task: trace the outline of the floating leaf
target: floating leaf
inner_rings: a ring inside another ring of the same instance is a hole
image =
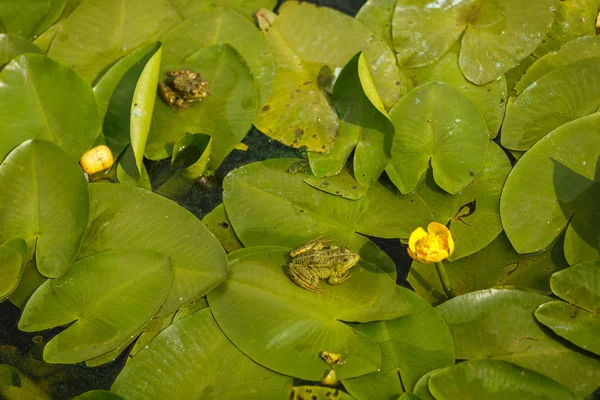
[[[356,16],[356,19],[371,29],[376,35],[380,39],[384,40],[389,47],[393,49],[393,42],[391,28],[395,7],[397,0],[367,0],[361,7]]]
[[[272,159],[243,166],[229,173],[223,183],[223,200],[228,215],[239,238],[245,246],[270,245],[280,245],[293,248],[320,235],[332,240],[339,246],[345,246],[359,252],[362,259],[388,272],[396,271],[390,259],[369,240],[356,232],[382,237],[407,237],[415,226],[429,222],[432,218],[424,203],[417,196],[401,196],[379,184],[372,187],[365,196],[355,201],[327,194],[304,183],[305,174],[286,172],[287,168],[294,163],[294,159]]]
[[[415,86],[418,86],[430,82],[441,82],[446,84],[466,95],[481,113],[487,122],[490,138],[494,138],[499,131],[504,115],[507,96],[506,80],[503,75],[498,79],[484,85],[477,85],[467,80],[460,70],[458,62],[459,56],[459,51],[458,46],[454,45],[448,52],[432,65],[414,69],[406,69],[405,71],[411,78]]]
[[[456,358],[469,360],[484,358],[503,360],[547,376],[562,384],[579,396],[584,397],[595,390],[600,379],[600,360],[566,346],[552,336],[536,322],[532,315],[535,309],[550,298],[539,294],[515,290],[504,290],[493,289],[469,293],[452,299],[436,308],[449,325],[455,345]]]
[[[356,399],[390,399],[401,394],[405,391],[412,392],[417,381],[422,375],[432,370],[454,364],[454,350],[452,338],[446,324],[434,308],[411,290],[400,288],[410,305],[412,310],[410,314],[388,321],[372,322],[365,324],[352,324],[353,328],[364,333],[378,344],[382,353],[383,361],[381,370],[354,379],[344,380],[343,385]]]
[[[200,102],[192,104],[186,109],[172,109],[160,100],[155,103],[154,115],[146,148],[146,156],[151,159],[161,159],[171,155],[176,142],[188,133],[205,133],[213,138],[209,166],[212,170],[216,169],[233,148],[239,143],[251,126],[251,122],[256,112],[256,93],[251,71],[236,50],[227,43],[200,50],[175,65],[163,63],[162,70],[187,69],[202,73],[202,79],[208,82],[210,94]],[[165,54],[173,50],[165,44],[164,49]]]
[[[274,9],[278,1],[274,0],[213,0],[209,2],[189,0],[179,1],[178,7],[179,13],[187,18],[205,13],[205,12],[215,8],[231,8],[243,15],[253,23],[255,14],[260,8],[269,9]]]
[[[30,0],[17,2],[10,0],[2,0],[0,3],[0,19],[3,23],[7,33],[18,35],[24,37],[29,37],[35,29],[37,25],[44,17],[48,12],[50,8],[51,0]]]
[[[227,279],[207,296],[210,307],[220,327],[234,344],[253,360],[275,371],[307,380],[320,381],[331,367],[318,356],[323,351],[342,354],[343,362],[335,367],[337,379],[346,379],[374,371],[381,366],[381,355],[377,345],[366,336],[340,321],[354,321],[363,322],[396,318],[410,312],[410,306],[388,274],[371,272],[359,263],[351,269],[351,278],[337,287],[322,283],[320,287],[325,293],[313,293],[294,284],[284,271],[288,260],[288,250],[246,248],[240,252],[230,254],[230,273]]]
[[[289,400],[302,400],[310,398],[312,400],[350,400],[354,399],[353,397],[344,392],[340,390],[335,388],[316,386],[296,386],[292,388],[292,392],[290,393]]]
[[[553,301],[543,304],[535,311],[535,315],[538,320],[559,335],[580,347],[595,354],[600,355],[600,344],[598,340],[600,333],[600,263],[596,261],[577,265],[553,274],[551,281],[552,290],[556,295],[569,302]]]
[[[27,247],[27,243],[21,238],[17,239],[8,240],[0,245],[0,301],[4,300],[9,295],[17,288],[29,258],[29,253]]]
[[[229,219],[225,211],[223,203],[221,203],[205,216],[202,221],[214,236],[216,237],[227,252],[232,252],[244,247],[236,235]]]
[[[436,371],[431,371],[422,376],[417,382],[414,389],[414,394],[418,396],[418,399],[423,400],[436,400],[431,394],[429,390],[429,382],[430,376]]]
[[[524,399],[555,400],[563,399],[572,400],[576,398],[567,388],[553,380],[541,374],[524,369],[505,361],[489,359],[483,359],[464,362],[451,367],[440,370],[432,374],[429,380],[429,388],[434,397],[441,400],[477,399],[502,400],[507,398]]]
[[[26,303],[29,298],[41,284],[47,280],[47,278],[40,274],[33,259],[30,259],[25,267],[18,285],[8,298],[9,301],[21,309],[23,309]]]
[[[429,64],[438,59],[458,40],[463,31],[459,61],[461,70],[467,79],[477,84],[484,84],[494,80],[513,67],[535,50],[550,27],[552,21],[555,4],[554,0],[535,0],[524,3],[519,0],[463,1],[441,4],[428,0],[400,0],[396,5],[392,33],[400,64],[407,67],[415,67]]]
[[[36,53],[40,54],[43,52],[38,47],[29,41],[15,35],[0,33],[0,69],[4,68],[4,65],[17,56],[26,53]]]
[[[527,150],[539,140],[553,130],[568,122],[597,111],[600,106],[600,82],[594,78],[600,71],[600,57],[593,57],[573,62],[546,74],[525,89],[508,108],[502,129],[501,140],[503,146],[515,150]]]
[[[353,165],[355,178],[361,185],[369,187],[376,182],[390,160],[390,151],[394,134],[394,126],[387,114],[375,87],[365,58],[363,53],[357,53],[346,65],[340,73],[333,88],[332,99],[337,112],[343,122],[345,128],[358,129],[359,135],[356,142]],[[332,154],[309,153],[308,155],[312,171],[318,177],[337,174],[341,169],[354,145],[348,146],[341,140],[333,146]],[[337,151],[336,147],[344,146],[345,151]],[[340,136],[344,134],[344,130],[340,130]]]
[[[42,274],[48,277],[60,277],[76,256],[88,220],[89,204],[86,181],[80,168],[72,157],[55,144],[41,140],[28,140],[11,152],[0,166],[0,202],[3,206],[0,210],[0,243],[13,238],[23,238],[27,243],[31,257],[35,251],[37,267]]]
[[[550,293],[549,279],[553,272],[569,267],[562,253],[563,240],[558,240],[549,248],[542,252],[530,255],[521,255],[515,252],[503,232],[498,237],[483,249],[469,256],[444,265],[453,289],[456,294],[462,294],[484,289],[506,286],[533,290],[548,294]],[[408,281],[417,293],[432,304],[439,304],[447,299],[436,270],[432,265],[419,263],[415,261],[411,265],[408,277]]]
[[[170,260],[166,255],[153,251],[104,252],[103,253],[77,261],[59,279],[46,281],[33,295],[27,303],[19,322],[19,329],[29,332],[39,331],[75,321],[71,326],[49,341],[44,348],[44,361],[51,363],[75,363],[96,357],[115,348],[141,329],[158,310],[168,293],[172,278]]]
[[[45,56],[34,54],[27,54],[18,57],[9,63],[0,74],[0,129],[3,133],[0,140],[0,158],[5,157],[14,147],[28,139],[43,139],[56,143],[69,153],[73,158],[78,159],[89,149],[100,130],[97,106],[92,90],[86,82],[73,71]]]
[[[339,173],[333,176],[320,178],[313,176],[309,176],[304,179],[304,182],[327,193],[337,195],[347,199],[356,200],[360,198],[366,194],[368,190],[368,187],[363,186],[355,180],[350,171],[346,169],[342,169]]]
[[[535,61],[527,70],[527,71],[514,87],[515,91],[519,94],[529,86],[542,77],[559,68],[570,64],[576,61],[587,58],[600,56],[600,36],[585,36],[567,43],[558,50],[547,54]],[[568,2],[560,2],[561,5]]]
[[[598,228],[600,221],[597,204],[600,187],[600,164],[598,160],[598,150],[600,146],[600,136],[596,134],[600,129],[600,115],[599,113],[580,118],[558,128],[540,140],[521,158],[508,177],[501,198],[500,206],[502,222],[507,235],[515,249],[520,253],[532,253],[546,248],[568,224],[564,245],[566,258],[570,265],[598,259]]]
[[[392,159],[386,170],[392,181],[404,195],[415,190],[421,181],[431,162],[435,181],[442,189],[451,194],[459,193],[468,186],[483,167],[488,147],[488,133],[486,123],[478,110],[466,96],[447,85],[433,82],[421,86],[410,91],[390,111],[390,117],[396,128],[392,149]]]
[[[209,309],[204,309],[174,323],[159,334],[153,341],[125,366],[111,387],[111,391],[126,398],[162,399],[169,398],[272,399],[286,398],[292,384],[292,379],[275,373],[255,363],[238,350],[223,334],[215,322]],[[158,375],[155,371],[163,371]]]
[[[80,258],[110,250],[154,250],[170,256],[174,278],[169,295],[160,311],[161,316],[174,311],[182,305],[198,298],[213,288],[224,279],[227,273],[226,255],[218,242],[203,225],[189,212],[171,201],[149,191],[131,186],[99,183],[89,185],[90,197],[90,222],[78,256]]]

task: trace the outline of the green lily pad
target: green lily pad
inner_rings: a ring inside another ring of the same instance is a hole
[[[181,22],[181,18],[172,4],[161,0],[119,0],[108,2],[101,0],[82,1],[65,20],[61,21],[61,25],[52,40],[48,52],[49,57],[71,67],[88,82],[93,82],[105,68],[121,57],[126,55],[139,46],[157,41],[162,35]]]
[[[47,280],[47,278],[40,274],[35,264],[35,260],[30,259],[25,267],[18,285],[8,298],[10,302],[22,310],[29,298],[41,284]]]
[[[417,382],[414,389],[414,394],[421,400],[436,400],[431,394],[429,390],[429,380],[431,376],[436,370],[427,373],[420,378]]]
[[[278,1],[274,0],[212,0],[209,2],[190,0],[178,1],[177,6],[180,14],[188,18],[192,16],[198,15],[215,8],[232,8],[246,17],[250,21],[254,22],[255,13],[262,8],[267,9],[274,9]]]
[[[244,247],[234,232],[234,231],[231,223],[226,213],[225,208],[223,203],[221,203],[205,216],[202,221],[213,235],[217,238],[226,251],[229,253]]]
[[[598,158],[598,150],[600,146],[600,136],[596,134],[600,128],[600,115],[599,113],[580,118],[558,128],[537,142],[528,152],[524,154],[509,175],[502,194],[500,204],[502,223],[507,235],[515,249],[520,253],[532,253],[546,248],[568,224],[565,240],[565,256],[570,265],[598,259],[597,240],[600,221],[597,204],[600,187],[600,178]]]
[[[593,78],[600,73],[600,56],[576,61],[547,73],[525,89],[508,108],[502,129],[501,140],[502,145],[513,150],[527,150],[548,133],[566,123],[576,119],[596,112],[600,106],[600,82]]]
[[[0,302],[9,296],[18,286],[27,263],[29,259],[29,254],[27,244],[24,240],[19,238],[17,239],[8,240],[0,245]]]
[[[461,71],[469,81],[480,85],[493,81],[512,68],[536,49],[549,29],[553,19],[553,10],[556,3],[552,0],[535,0],[525,3],[519,0],[461,1],[441,5],[424,0],[400,0],[396,5],[392,32],[395,46],[400,64],[406,67],[416,67],[429,64],[443,56],[459,38],[463,31],[459,61]]]
[[[211,315],[211,311],[206,308],[176,322],[164,330],[144,349],[124,367],[111,387],[111,391],[125,398],[163,399],[167,398],[274,399],[286,398],[292,384],[292,379],[276,373],[260,366],[248,358],[233,345],[221,331]]]
[[[9,0],[2,0],[0,3],[0,19],[3,23],[7,33],[18,35],[24,37],[29,37],[50,9],[51,0],[32,0],[16,2]]]
[[[26,53],[35,53],[42,54],[41,49],[29,41],[15,35],[0,33],[0,70],[10,61],[17,56]]]
[[[327,193],[337,195],[347,199],[356,200],[367,194],[368,188],[356,181],[348,169],[342,169],[338,174],[328,177],[319,178],[314,176],[309,176],[304,179],[304,182]]]
[[[292,159],[273,159],[246,165],[229,173],[223,183],[223,200],[227,213],[240,240],[245,246],[270,245],[279,245],[293,248],[320,235],[335,241],[335,245],[347,247],[358,252],[363,260],[387,272],[396,271],[391,259],[365,237],[356,233],[382,237],[408,237],[414,228],[422,224],[426,225],[432,218],[425,204],[416,196],[401,196],[380,184],[376,184],[361,198],[355,201],[328,194],[304,183],[305,174],[286,172],[288,167],[298,160]]]
[[[577,265],[553,274],[551,281],[552,290],[556,295],[570,303],[555,301],[542,304],[535,312],[536,319],[556,333],[578,346],[600,356],[600,344],[598,340],[600,333],[600,287],[598,283],[600,279],[600,263],[596,261]]]
[[[464,362],[451,367],[440,370],[431,375],[429,382],[429,389],[435,398],[441,400],[477,399],[502,400],[509,398],[522,399],[557,400],[561,399],[572,400],[577,399],[567,388],[553,380],[541,374],[524,369],[505,361],[490,359],[484,359]]]
[[[323,351],[342,354],[343,363],[335,366],[337,379],[346,379],[374,371],[381,366],[381,354],[376,344],[363,334],[356,331],[341,321],[364,322],[396,318],[410,312],[410,306],[388,274],[372,272],[360,263],[352,268],[350,279],[338,286],[319,284],[324,293],[313,293],[296,285],[285,273],[289,250],[253,249],[244,249],[241,257],[234,253],[230,254],[230,273],[227,279],[207,296],[210,307],[221,329],[236,346],[256,362],[278,372],[307,380],[320,381],[331,367],[318,356]]]
[[[462,73],[459,67],[459,49],[456,44],[449,51],[433,64],[420,68],[403,70],[411,77],[415,87],[430,82],[441,82],[446,84],[459,91],[469,98],[481,113],[487,122],[490,138],[494,138],[498,133],[504,116],[507,94],[506,80],[503,74],[499,79],[483,85],[477,85],[467,80]]]
[[[90,222],[77,258],[82,258],[110,250],[154,250],[170,256],[174,277],[170,292],[160,311],[161,316],[174,311],[182,305],[196,299],[205,294],[221,282],[227,274],[226,256],[221,246],[199,220],[186,210],[166,198],[146,190],[131,186],[100,183],[89,184],[90,200]]]
[[[233,148],[238,144],[250,128],[252,120],[256,112],[257,101],[255,83],[248,66],[235,49],[226,43],[197,51],[177,64],[165,64],[169,61],[164,60],[161,70],[186,69],[201,72],[202,78],[208,82],[210,93],[203,101],[191,104],[187,109],[172,109],[160,100],[155,103],[154,115],[146,148],[146,156],[151,159],[161,159],[171,155],[176,142],[188,133],[205,133],[212,137],[212,151],[208,165],[212,170],[216,169]],[[164,43],[164,54],[173,50],[168,47],[169,42]]]
[[[319,177],[337,174],[342,168],[350,152],[354,147],[354,158],[353,165],[355,179],[363,186],[370,187],[376,182],[390,160],[391,155],[390,151],[394,134],[394,126],[387,114],[375,87],[365,58],[363,53],[357,53],[346,65],[340,73],[333,88],[332,99],[336,110],[345,127],[358,130],[359,135],[354,143],[345,143],[345,138],[340,138],[335,144],[331,154],[322,154],[309,152],[308,156],[313,173]],[[344,151],[338,151],[336,147],[344,147]],[[345,133],[342,129],[340,136]]]
[[[509,96],[515,96],[515,86],[518,82],[526,73],[528,68],[538,59],[530,55],[525,58],[515,67],[506,72],[505,75]],[[509,97],[507,104],[510,105],[514,99],[514,97]]]
[[[456,297],[437,307],[438,311],[449,325],[455,345],[456,358],[469,360],[484,358],[503,360],[547,376],[562,384],[582,398],[593,392],[600,381],[600,360],[589,355],[577,351],[571,346],[567,347],[536,322],[532,314],[540,304],[547,302],[551,298],[535,293],[513,290],[490,289],[470,293]]]
[[[310,398],[312,400],[351,400],[355,398],[346,393],[342,391],[335,388],[324,387],[318,386],[297,386],[293,387],[288,400],[302,400]]]
[[[51,363],[75,363],[96,357],[120,345],[141,329],[159,309],[168,293],[172,278],[171,263],[166,255],[153,251],[118,251],[98,254],[75,262],[60,278],[46,281],[33,295],[27,303],[19,322],[19,329],[28,332],[40,331],[75,321],[71,326],[49,341],[44,348],[44,361]]]
[[[356,15],[356,19],[371,29],[376,35],[380,39],[384,40],[389,47],[393,49],[393,43],[391,26],[397,0],[367,0],[361,7]]]
[[[435,182],[431,171],[427,172],[424,183],[420,185],[416,194],[422,198],[433,213],[435,220],[449,227],[456,244],[454,253],[448,259],[453,261],[477,252],[494,240],[502,230],[500,217],[499,202],[501,191],[507,176],[511,169],[510,163],[503,150],[493,142],[490,142],[487,157],[481,171],[467,188],[455,196],[450,195],[439,188]]]
[[[546,54],[533,63],[527,70],[527,71],[514,87],[515,91],[519,94],[532,84],[542,77],[559,68],[565,66],[582,59],[600,56],[600,36],[585,36],[576,39],[565,44],[559,50]],[[567,2],[560,2],[561,5]]]
[[[483,167],[488,147],[488,132],[486,122],[475,106],[466,96],[445,84],[432,82],[411,90],[390,111],[390,117],[396,128],[392,149],[392,159],[386,170],[392,181],[404,195],[415,190],[422,180],[431,162],[435,182],[448,193],[457,194],[468,186]]]
[[[582,36],[591,35],[596,35],[595,25],[599,4],[597,0],[562,0],[555,4],[556,10],[553,23],[542,43],[535,49],[534,56],[539,57],[551,51],[557,50],[565,43]]]
[[[26,54],[18,57],[9,63],[0,74],[0,129],[3,133],[0,140],[0,158],[5,157],[14,147],[28,139],[43,139],[56,143],[69,153],[73,158],[78,159],[87,151],[100,131],[100,127],[97,106],[91,87],[72,70],[42,55],[34,54]]]
[[[27,242],[30,257],[35,253],[38,269],[45,277],[60,277],[76,256],[88,219],[89,205],[86,181],[80,168],[72,157],[55,144],[41,140],[28,140],[11,152],[0,166],[0,202],[3,206],[0,212],[0,243],[13,238],[22,238]]]
[[[454,364],[454,350],[452,338],[445,322],[433,307],[412,291],[404,288],[399,288],[410,304],[412,311],[409,315],[388,321],[372,322],[365,324],[352,324],[353,328],[365,334],[378,344],[382,352],[383,362],[380,371],[375,372],[356,378],[344,380],[343,384],[350,394],[359,399],[390,399],[405,392],[412,392],[417,381],[422,375],[432,370]]]
[[[444,264],[450,282],[455,293],[462,294],[484,289],[499,287],[513,287],[533,290],[547,294],[551,293],[549,279],[553,272],[569,267],[562,253],[563,240],[558,240],[543,252],[527,255],[518,254],[513,248],[503,232],[496,239],[483,249],[467,257]],[[425,264],[414,261],[409,272],[408,281],[417,293],[432,304],[438,304],[447,300],[446,296],[435,268],[432,264]]]
[[[182,197],[186,195],[194,184],[197,178],[201,177],[206,170],[212,150],[212,139],[209,135],[203,134],[189,134],[182,137],[175,143],[171,160],[171,167],[167,174],[166,180],[161,179],[159,182],[154,182],[155,186],[157,183],[161,186],[155,190],[156,192],[166,197],[173,198]]]

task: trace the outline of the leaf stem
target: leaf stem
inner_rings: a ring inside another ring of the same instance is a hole
[[[448,276],[442,262],[437,262],[436,264],[435,262],[437,272],[443,288],[446,295],[448,299],[454,298],[456,295],[453,290],[450,283]]]

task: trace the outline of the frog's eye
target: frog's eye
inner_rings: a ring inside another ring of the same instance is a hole
[[[348,261],[348,257],[344,257],[343,260],[344,262]]]

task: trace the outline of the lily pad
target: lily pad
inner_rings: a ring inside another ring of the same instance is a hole
[[[167,64],[167,53],[172,51],[167,41],[164,45],[165,59],[160,70],[187,69],[201,72],[202,78],[208,82],[210,93],[205,99],[180,110],[172,109],[162,101],[156,101],[153,118],[146,149],[146,156],[151,159],[161,159],[172,155],[174,144],[188,133],[205,133],[213,138],[209,166],[212,170],[216,169],[233,148],[239,143],[251,126],[251,122],[256,112],[257,101],[255,83],[248,66],[235,49],[227,44],[217,45],[198,51],[176,64]]]
[[[354,157],[353,166],[355,179],[363,186],[370,187],[376,182],[390,160],[392,142],[394,135],[394,126],[387,114],[375,87],[365,58],[363,53],[357,53],[346,65],[340,73],[333,88],[332,98],[336,111],[344,123],[343,128],[357,129],[359,134],[354,143],[348,142],[344,130],[340,129],[340,137],[329,154],[309,153],[308,155],[312,171],[318,177],[337,174],[343,166],[350,152],[354,147]],[[345,149],[341,151],[335,148],[341,146]]]
[[[21,2],[17,2],[9,0],[2,0],[0,3],[0,19],[3,23],[7,33],[18,35],[24,37],[29,37],[50,9],[51,0],[30,0]]]
[[[426,0],[400,0],[396,5],[392,32],[395,46],[400,64],[406,67],[416,67],[429,64],[443,56],[459,38],[463,32],[459,61],[461,70],[468,80],[480,85],[493,81],[512,68],[536,49],[549,29],[553,19],[553,10],[556,3],[552,0],[535,0],[525,3],[519,0],[462,1],[440,4]]]
[[[527,69],[527,71],[514,87],[515,91],[519,94],[532,84],[542,77],[558,68],[568,65],[576,61],[587,58],[600,56],[600,36],[583,36],[567,43],[558,50],[549,53],[538,59]],[[561,5],[568,2],[560,2]]]
[[[232,252],[243,247],[243,245],[237,237],[234,231],[230,221],[226,213],[223,203],[221,203],[205,216],[202,221],[214,236],[216,237],[227,252]]]
[[[445,322],[433,307],[412,291],[404,288],[399,288],[410,304],[412,310],[410,314],[393,320],[350,325],[355,329],[365,334],[378,344],[382,352],[383,362],[380,370],[360,377],[344,380],[344,386],[356,399],[390,399],[405,392],[412,392],[418,379],[427,372],[454,364],[454,347],[450,332]]]
[[[367,194],[368,188],[356,181],[348,169],[342,169],[339,173],[333,176],[320,178],[313,176],[309,176],[304,179],[304,182],[327,193],[337,195],[347,199],[356,200]]]
[[[0,301],[4,300],[9,295],[17,288],[29,258],[29,253],[27,247],[27,243],[21,238],[17,239],[8,240],[0,245]]]
[[[213,0],[209,2],[190,0],[178,1],[177,6],[180,14],[185,16],[187,18],[200,14],[215,8],[232,8],[243,15],[250,21],[254,22],[253,18],[258,10],[262,8],[267,9],[274,9],[278,1],[274,0]]]
[[[164,330],[143,350],[125,366],[111,387],[111,391],[125,398],[163,399],[167,398],[272,399],[286,398],[292,384],[292,379],[266,369],[252,361],[236,348],[221,331],[213,319],[210,309],[206,308],[176,322]]]
[[[501,198],[500,206],[502,222],[507,235],[515,249],[520,253],[532,253],[546,248],[568,224],[565,240],[565,256],[570,265],[598,259],[598,228],[600,221],[597,204],[600,187],[600,164],[598,160],[598,150],[600,146],[600,136],[596,134],[600,129],[600,115],[599,113],[580,118],[558,128],[537,142],[528,152],[523,155],[508,177]]]
[[[566,346],[538,324],[532,315],[536,308],[551,298],[535,293],[513,290],[490,289],[461,295],[442,304],[436,308],[448,324],[455,344],[456,358],[469,360],[484,358],[503,360],[547,376],[562,384],[579,396],[584,397],[595,390],[600,379],[600,360],[587,354],[577,351],[572,346]]]
[[[346,393],[338,389],[326,387],[316,386],[297,386],[293,387],[288,400],[302,400],[310,398],[312,400],[351,400],[355,398]]]
[[[403,194],[413,192],[422,180],[431,162],[435,182],[448,193],[457,194],[468,186],[483,167],[488,147],[488,132],[486,122],[475,106],[466,96],[445,84],[432,82],[411,90],[390,111],[390,117],[396,128],[392,149],[392,159],[386,170],[392,181]]]
[[[103,253],[77,261],[59,279],[46,281],[33,295],[27,303],[19,322],[19,329],[29,332],[39,331],[75,321],[71,326],[49,341],[44,348],[44,361],[51,363],[75,363],[96,357],[115,348],[141,329],[159,309],[168,293],[172,278],[170,259],[166,255],[153,251],[104,252]]]
[[[89,185],[90,199],[90,222],[77,258],[82,258],[110,250],[154,250],[170,256],[174,277],[170,292],[160,311],[161,316],[174,311],[182,305],[196,299],[205,294],[221,282],[227,274],[226,256],[218,242],[198,219],[186,210],[169,200],[152,192],[132,186],[98,183]]]
[[[600,333],[600,285],[600,263],[596,261],[577,265],[554,274],[551,279],[551,288],[556,295],[569,302],[554,301],[542,304],[535,312],[536,319],[556,333],[578,346],[600,356],[600,344],[598,340]]]
[[[504,75],[497,79],[489,83],[482,85],[477,85],[467,80],[462,73],[459,67],[459,49],[456,44],[449,51],[433,64],[420,68],[403,70],[411,77],[415,87],[430,82],[441,82],[446,84],[466,95],[482,114],[486,121],[489,131],[490,139],[495,137],[498,133],[504,116],[507,96],[506,80]]]
[[[42,55],[34,54],[26,54],[18,57],[9,63],[0,74],[0,129],[3,133],[0,140],[0,157],[4,158],[14,147],[28,139],[43,139],[56,143],[69,153],[73,158],[78,159],[87,151],[100,131],[100,126],[96,102],[90,86],[72,70]]]
[[[429,372],[422,376],[417,382],[414,389],[414,394],[421,400],[436,400],[431,394],[429,390],[429,380],[431,376],[436,370]]]
[[[391,26],[397,0],[367,0],[361,7],[355,18],[368,27],[376,34],[378,38],[384,40],[390,48],[393,48],[393,43]]]
[[[600,82],[594,78],[600,71],[600,56],[576,61],[547,73],[525,89],[508,108],[502,129],[501,140],[502,145],[513,150],[527,150],[548,133],[566,123],[576,119],[596,112],[600,106]]]
[[[323,351],[342,354],[343,363],[335,366],[337,379],[346,379],[374,371],[381,366],[381,355],[378,346],[366,336],[341,321],[363,322],[396,318],[410,312],[410,306],[391,278],[384,273],[371,272],[360,263],[352,268],[350,279],[338,286],[319,284],[324,293],[313,293],[294,284],[284,271],[288,260],[288,251],[248,248],[238,257],[235,252],[230,255],[230,273],[227,279],[207,296],[210,307],[221,329],[236,346],[256,362],[278,372],[307,380],[320,381],[331,367],[318,356]]]
[[[40,274],[36,267],[34,259],[30,259],[25,267],[18,285],[8,298],[10,302],[22,310],[29,298],[41,284],[47,280],[47,278]]]
[[[507,398],[524,399],[555,400],[575,400],[576,398],[567,388],[555,381],[541,374],[521,368],[508,362],[490,359],[467,361],[436,372],[429,378],[429,389],[435,398],[441,400],[477,399],[502,400]]]
[[[511,169],[510,163],[503,150],[493,142],[490,142],[487,157],[481,171],[467,188],[457,195],[452,196],[440,189],[434,181],[433,174],[428,170],[424,183],[420,185],[416,193],[424,200],[434,215],[435,220],[449,227],[456,244],[455,250],[448,260],[453,261],[477,252],[492,242],[502,230],[499,206],[500,195],[505,181]]]
[[[387,272],[396,271],[392,260],[365,237],[356,232],[379,237],[407,237],[416,225],[428,223],[432,218],[425,204],[416,196],[402,196],[378,183],[369,190],[366,195],[355,201],[327,194],[304,183],[305,174],[286,172],[289,166],[298,161],[293,159],[273,159],[246,165],[229,173],[223,183],[223,199],[226,211],[240,240],[245,246],[270,245],[279,245],[291,248],[321,235],[334,241],[335,245],[344,246],[359,252],[363,260]]]
[[[562,254],[563,240],[558,240],[547,249],[536,254],[522,255],[515,252],[505,234],[501,233],[496,239],[483,249],[467,257],[448,263],[443,263],[455,294],[462,294],[484,289],[499,287],[512,287],[533,290],[547,294],[551,293],[549,280],[553,272],[569,267]],[[438,304],[447,300],[445,293],[436,270],[432,265],[420,263],[415,261],[411,265],[408,277],[408,281],[417,293],[432,304]]]
[[[26,53],[35,53],[42,54],[41,49],[29,41],[15,35],[0,33],[0,70],[10,61],[17,56]]]
[[[80,168],[72,157],[55,144],[41,140],[28,140],[11,152],[0,166],[0,202],[3,206],[0,212],[0,242],[16,238],[22,238],[27,242],[30,258],[34,253],[38,269],[45,277],[60,277],[74,259],[78,251],[88,219],[89,203],[85,178]]]

